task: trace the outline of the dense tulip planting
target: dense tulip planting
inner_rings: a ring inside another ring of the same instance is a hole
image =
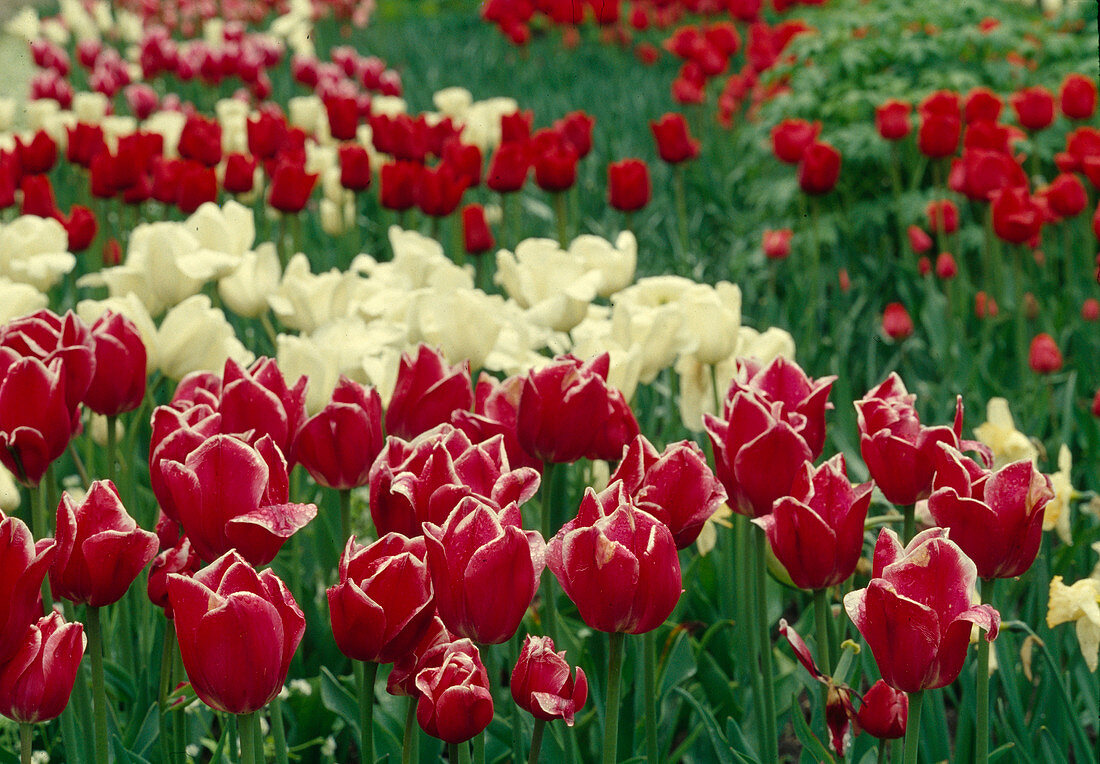
[[[5,29],[33,65],[24,97],[0,102],[0,761],[141,764],[576,761],[795,762],[1094,761],[1100,748],[1097,669],[1100,640],[1100,206],[1095,7],[1083,2],[1052,13],[970,0],[925,8],[900,0],[557,0],[122,2],[62,0],[59,10],[20,10]]]

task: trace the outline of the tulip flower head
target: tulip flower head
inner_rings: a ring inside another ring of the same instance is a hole
[[[0,663],[7,661],[20,649],[27,629],[42,612],[41,593],[42,583],[57,553],[55,539],[43,539],[36,544],[27,525],[17,517],[4,517],[0,512],[0,569],[5,572],[0,578]]]
[[[859,729],[881,740],[903,738],[908,720],[909,700],[907,693],[896,690],[880,678],[864,695],[856,719]]]
[[[52,611],[49,615],[39,619],[27,628],[18,652],[9,660],[0,665],[0,714],[21,723],[35,723],[47,721],[60,715],[68,702],[87,642],[81,623],[66,623],[60,612]]]
[[[383,446],[381,398],[375,388],[367,388],[341,375],[329,403],[322,410],[302,424],[294,440],[293,454],[316,482],[331,489],[346,490],[367,484],[371,467]]]
[[[1042,333],[1033,338],[1029,348],[1029,367],[1038,374],[1051,374],[1061,370],[1063,363],[1062,353],[1053,338],[1048,333]]]
[[[565,651],[555,652],[553,638],[528,635],[525,639],[509,682],[513,700],[521,708],[542,721],[564,720],[567,726],[573,726],[575,714],[583,707],[587,699],[588,684],[584,670],[578,667],[573,677],[569,665],[565,659]]]
[[[419,695],[416,711],[417,722],[425,732],[448,743],[461,744],[481,733],[493,718],[493,703],[488,676],[477,647],[467,638],[443,646],[440,650],[438,665],[425,667],[418,672],[415,682]]]
[[[670,164],[677,164],[694,158],[699,155],[699,141],[690,136],[685,118],[680,113],[668,113],[655,122],[650,124],[657,146],[659,156],[664,161]]]
[[[845,610],[870,647],[884,681],[896,690],[914,692],[942,687],[954,681],[961,672],[974,624],[986,631],[986,639],[991,641],[996,637],[1000,622],[999,613],[990,605],[975,605],[977,572],[975,565],[956,544],[949,540],[945,528],[932,528],[917,534],[905,548],[893,530],[881,530],[874,553],[872,578],[868,587],[845,595]]]

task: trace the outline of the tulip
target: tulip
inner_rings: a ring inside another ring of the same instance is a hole
[[[812,123],[799,119],[785,119],[772,128],[771,135],[773,152],[780,161],[789,164],[796,165],[800,163],[807,150],[816,142],[821,129],[821,122]]]
[[[57,145],[47,132],[43,130],[38,130],[27,144],[17,135],[15,139],[16,149],[22,171],[26,175],[42,175],[50,172],[57,160],[58,151]]]
[[[396,659],[387,681],[387,692],[392,695],[415,698],[420,695],[415,685],[416,677],[422,669],[432,666],[438,667],[441,663],[441,655],[451,643],[456,642],[456,637],[448,631],[438,615],[433,615],[423,635],[413,648]]]
[[[261,110],[255,118],[249,118],[246,123],[246,134],[249,153],[254,157],[261,160],[271,159],[276,155],[288,132],[286,123],[282,118]]]
[[[486,177],[486,184],[490,189],[499,193],[509,193],[519,191],[525,183],[531,164],[527,142],[525,141],[502,142],[492,155]]]
[[[35,543],[30,530],[22,520],[14,517],[5,517],[0,513],[0,576],[0,664],[7,662],[19,651],[28,628],[42,612],[41,593],[42,583],[56,555],[56,540],[44,539]]]
[[[153,411],[149,461],[150,485],[158,504],[167,517],[178,522],[179,515],[164,477],[164,465],[170,461],[183,462],[189,454],[200,446],[210,437],[221,432],[221,417],[210,404],[190,405],[181,401],[182,411],[170,406],[159,406]],[[212,403],[218,403],[215,395]]]
[[[402,354],[396,383],[385,418],[386,430],[392,436],[410,439],[438,425],[449,421],[454,410],[470,410],[473,405],[473,393],[468,362],[455,366],[448,365],[441,353],[421,343],[415,355]]]
[[[623,481],[625,491],[637,508],[650,514],[665,524],[671,532],[678,549],[685,549],[696,541],[705,523],[726,500],[726,491],[712,473],[701,450],[693,442],[685,441],[670,445],[660,454],[643,435],[638,435],[626,448],[619,465],[609,478],[609,484],[619,480]]]
[[[184,161],[178,166],[174,197],[168,201],[174,202],[181,212],[188,214],[195,212],[202,204],[216,201],[218,190],[217,176],[213,167],[207,167],[196,162]]]
[[[934,242],[927,232],[915,225],[910,225],[907,231],[911,249],[917,254],[922,254],[928,251],[932,248]]]
[[[305,619],[285,584],[269,569],[258,574],[236,551],[229,551],[193,576],[170,575],[168,586],[182,660],[192,687],[202,701],[212,708],[230,713],[247,714],[259,710],[274,698],[283,687],[292,657],[304,633]]]
[[[51,463],[66,450],[72,433],[72,411],[66,404],[66,390],[61,358],[51,361],[48,366],[36,358],[18,358],[13,351],[4,348],[0,352],[0,461],[24,486],[37,487]]]
[[[480,185],[481,181],[483,159],[481,149],[475,145],[463,143],[456,137],[447,139],[443,145],[441,157],[442,163],[450,166],[456,177],[467,189]]]
[[[619,458],[625,445],[638,434],[638,425],[630,408],[620,391],[609,388],[606,381],[610,363],[609,355],[605,353],[585,363],[570,355],[560,356],[543,368],[530,371],[525,378],[517,412],[517,433],[520,444],[532,456],[545,462],[570,463],[583,458],[613,460]]]
[[[323,100],[331,136],[338,141],[349,141],[355,138],[358,125],[358,109],[356,99],[352,97],[331,96]]]
[[[927,203],[926,210],[929,228],[934,232],[953,233],[958,230],[959,222],[959,215],[957,206],[948,198]]]
[[[693,159],[699,155],[699,142],[690,135],[686,121],[682,114],[676,113],[667,113],[657,121],[649,123],[657,145],[659,157],[664,161],[671,164],[676,164]]]
[[[492,249],[495,243],[492,232],[487,221],[484,208],[479,204],[467,204],[462,211],[462,221],[463,243],[466,252],[473,255],[482,254]]]
[[[923,155],[934,159],[953,155],[957,148],[961,131],[961,121],[956,110],[955,114],[945,113],[922,113],[918,133],[918,148]]]
[[[254,442],[268,435],[283,454],[291,454],[295,437],[305,417],[305,398],[307,378],[302,376],[291,389],[288,385],[275,360],[270,358],[260,358],[246,369],[231,358],[225,362],[219,407],[222,418],[222,432],[253,433],[247,438]]]
[[[472,496],[462,500],[441,526],[426,522],[423,527],[429,569],[436,594],[436,610],[449,631],[461,637],[468,637],[481,644],[497,644],[507,641],[516,631],[534,596],[545,561],[545,544],[538,532],[524,532],[519,526],[519,507],[513,503],[499,510]]]
[[[49,178],[45,175],[26,175],[20,183],[20,189],[23,195],[23,200],[20,211],[20,215],[32,215],[43,218],[57,218],[61,214],[57,206],[53,190]]]
[[[942,252],[937,257],[935,265],[935,272],[938,278],[948,280],[955,277],[958,273],[958,266],[952,254],[948,252]]]
[[[534,115],[532,111],[528,110],[502,115],[500,119],[501,127],[501,144],[514,143],[525,143],[530,136],[532,130]]]
[[[271,207],[284,213],[297,213],[302,211],[306,205],[319,176],[305,171],[303,167],[290,163],[280,163],[276,168],[272,176],[267,201]]]
[[[863,527],[871,497],[871,482],[853,486],[847,480],[843,455],[837,455],[816,468],[806,461],[791,487],[791,494],[776,500],[771,514],[756,518],[752,521],[765,530],[773,552],[795,585],[806,590],[824,589],[841,583],[853,575],[862,547]]]
[[[671,613],[679,599],[681,591],[680,567],[672,534],[665,525],[633,504],[620,481],[598,494],[591,488],[586,489],[577,517],[565,524],[547,546],[547,564],[568,596],[576,605],[584,622],[593,629],[610,633],[642,634],[657,628]]]
[[[79,121],[75,126],[67,127],[66,158],[69,162],[83,167],[87,169],[95,157],[106,150],[103,128],[99,125],[90,125]]]
[[[49,615],[28,626],[18,651],[7,661],[0,665],[0,714],[23,724],[44,722],[59,716],[68,703],[87,642],[81,623],[66,623],[60,612],[52,611]]]
[[[901,341],[911,336],[914,330],[913,323],[906,308],[903,304],[895,302],[887,305],[882,315],[882,329],[887,336],[896,341]]]
[[[166,549],[163,537],[161,541],[163,551],[154,558],[150,567],[146,593],[153,604],[163,609],[166,618],[171,621],[174,617],[168,593],[168,579],[173,573],[191,577],[200,567],[200,561],[186,536],[182,536]]]
[[[113,483],[109,481],[94,481],[78,505],[64,492],[57,514],[57,557],[50,570],[50,583],[54,596],[96,608],[112,604],[120,599],[138,575],[157,553],[158,543],[155,534],[140,528],[123,506]]]
[[[625,212],[632,212],[643,208],[649,203],[651,196],[651,183],[647,165],[641,159],[626,159],[608,164],[608,196],[609,204],[616,209]]]
[[[95,369],[94,341],[87,325],[71,310],[61,317],[48,310],[41,310],[33,314],[17,319],[0,329],[0,347],[9,348],[19,355],[38,358],[48,365],[55,359],[60,359],[62,363],[60,368],[65,380],[64,393],[66,404],[73,413],[74,430],[78,407],[93,377]]]
[[[108,311],[91,326],[91,334],[95,342],[95,370],[83,402],[94,412],[110,417],[138,408],[144,398],[147,360],[145,346],[136,325],[123,315]]]
[[[576,170],[579,157],[572,145],[563,141],[552,145],[544,151],[533,156],[536,182],[539,187],[546,191],[558,193],[565,191],[572,187],[576,181]]]
[[[993,194],[991,210],[994,231],[999,238],[1010,243],[1020,244],[1032,241],[1038,236],[1044,222],[1042,210],[1025,187],[1001,189]]]
[[[763,234],[762,245],[766,257],[771,260],[782,260],[787,258],[791,253],[791,240],[794,233],[789,229],[782,229],[778,230],[765,230]]]
[[[1013,94],[1009,99],[1018,121],[1021,126],[1030,131],[1037,131],[1045,129],[1053,122],[1055,105],[1053,96],[1045,87],[1035,86],[1023,89]]]
[[[68,250],[74,254],[82,252],[90,247],[95,238],[98,231],[98,223],[93,211],[81,205],[72,205],[68,217],[60,217],[60,221],[65,228],[68,241]]]
[[[1097,86],[1094,78],[1075,73],[1067,74],[1063,81],[1060,91],[1060,107],[1062,112],[1068,119],[1079,120],[1087,120],[1092,116],[1096,108],[1097,100]]]
[[[510,377],[501,382],[482,371],[475,389],[475,400],[473,413],[465,410],[452,412],[452,424],[463,432],[475,443],[483,443],[500,434],[509,463],[514,467],[531,467],[537,471],[542,469],[542,462],[528,454],[519,443],[517,428],[517,413],[524,382],[521,376]]]
[[[573,726],[575,714],[583,707],[587,699],[588,688],[587,679],[583,669],[577,667],[574,678],[565,657],[565,651],[555,652],[553,638],[528,635],[525,639],[509,683],[513,700],[521,708],[543,722],[563,719],[567,726]]]
[[[363,191],[369,187],[372,179],[368,152],[364,147],[354,144],[344,144],[339,147],[338,152],[340,171],[340,183],[343,188],[356,192]]]
[[[1052,210],[1061,217],[1074,217],[1083,211],[1087,204],[1087,193],[1079,178],[1073,173],[1061,173],[1051,182],[1046,195],[1046,199]]]
[[[371,466],[383,447],[381,399],[376,389],[365,387],[341,375],[329,403],[318,413],[303,423],[294,441],[293,454],[316,482],[329,488],[347,490],[367,484]]]
[[[857,716],[857,722],[860,729],[879,739],[896,739],[905,736],[909,706],[909,698],[905,692],[897,691],[881,679],[874,683],[864,695]]]
[[[445,645],[438,654],[439,664],[421,669],[416,676],[415,685],[420,694],[416,710],[417,721],[421,728],[430,735],[451,744],[461,744],[480,734],[489,724],[493,716],[493,703],[488,676],[476,646],[467,638]]]
[[[180,135],[178,148],[180,156],[185,159],[194,160],[207,167],[213,167],[221,161],[222,155],[222,127],[216,120],[205,118],[197,114],[192,114],[186,121]]]
[[[814,141],[804,152],[799,163],[798,178],[801,189],[807,194],[818,195],[827,193],[834,188],[838,179],[841,165],[841,155],[834,147],[827,143]]]
[[[258,159],[234,152],[227,155],[222,184],[226,192],[232,194],[246,194],[253,190],[255,183],[255,175]]]
[[[382,165],[380,172],[380,202],[383,207],[397,211],[404,211],[415,205],[416,186],[419,181],[421,166],[413,162],[397,161]]]
[[[876,129],[885,140],[896,141],[904,138],[911,132],[910,117],[911,106],[907,103],[891,99],[884,103],[876,109]]]
[[[254,447],[230,435],[214,435],[186,456],[184,462],[161,460],[163,478],[179,516],[179,520],[201,560],[212,560],[234,548],[243,558],[259,566],[270,562],[287,539],[316,516],[317,508],[314,504],[289,504],[289,486],[286,463],[279,449],[267,435],[261,438]]]
[[[1038,374],[1051,374],[1061,370],[1063,363],[1062,354],[1053,338],[1048,333],[1041,333],[1034,337],[1030,345],[1028,359],[1029,367]]]

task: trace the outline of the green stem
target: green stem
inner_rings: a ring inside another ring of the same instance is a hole
[[[41,483],[29,489],[32,500],[32,523],[33,535],[35,539],[43,539],[50,535],[48,524],[47,487]],[[53,601],[48,575],[42,580],[41,589],[44,608],[47,612],[53,608]]]
[[[906,730],[904,748],[903,764],[917,764],[918,746],[920,735],[920,721],[924,691],[918,691],[909,694],[909,711]]]
[[[289,758],[283,715],[283,700],[277,695],[270,704],[271,726],[274,740],[275,758],[277,764],[288,764]]]
[[[33,725],[27,721],[19,724],[19,730],[21,746],[21,764],[31,764],[32,758]]]
[[[656,648],[656,630],[644,634],[644,694],[646,733],[646,748],[648,764],[658,764],[659,759],[657,731],[656,684],[657,663]]]
[[[160,670],[158,698],[158,703],[160,714],[160,733],[166,761],[171,762],[175,760],[172,748],[172,737],[170,733],[173,722],[168,709],[168,698],[172,690],[172,671],[175,659],[176,641],[174,621],[168,620],[165,627]]]
[[[827,599],[826,589],[815,589],[813,595],[817,645],[817,652],[819,659],[824,665],[824,673],[831,675],[835,666],[828,654],[828,630],[829,632],[828,617],[826,613]],[[821,688],[823,720],[828,701],[828,687],[822,683]]]
[[[887,741],[880,740],[878,744],[876,760],[876,764],[885,764],[887,757],[888,746]]]
[[[910,504],[903,507],[903,533],[902,540],[903,544],[907,544],[913,537],[915,530],[915,504]]]
[[[241,757],[241,764],[259,764],[262,755],[258,755],[256,748],[258,718],[256,712],[237,715],[238,722]]]
[[[457,761],[460,764],[470,764],[471,760],[468,742],[464,742],[457,745]]]
[[[485,734],[483,730],[475,736],[472,741],[473,747],[473,758],[474,764],[485,764],[486,759],[485,748]]]
[[[351,493],[350,489],[341,489],[339,492],[339,501],[342,538],[338,540],[337,547],[337,555],[341,554],[347,541],[351,536]]]
[[[553,196],[559,246],[564,250],[568,248],[570,242],[568,234],[567,207],[567,200],[564,192],[556,192]]]
[[[988,760],[989,738],[989,667],[990,645],[984,634],[980,634],[978,640],[976,703],[977,703],[975,764],[985,764]],[[996,579],[981,579],[981,588],[982,602],[986,604],[992,603]]]
[[[617,750],[621,673],[621,669],[625,634],[618,632],[609,634],[609,663],[607,691],[605,711],[605,730],[603,748],[603,764],[617,764]]]
[[[756,593],[758,640],[760,655],[760,671],[762,683],[762,696],[761,713],[763,717],[765,761],[778,761],[778,738],[776,721],[770,633],[767,613],[766,582],[767,539],[763,528],[756,527]]]
[[[674,197],[677,214],[678,231],[682,256],[687,257],[689,236],[688,232],[685,181],[683,163],[674,166],[673,171],[674,184],[673,185]]]
[[[543,470],[541,488],[541,525],[544,539],[548,544],[552,536],[553,479],[555,465],[550,462],[545,462]],[[556,638],[557,634],[557,615],[553,587],[554,577],[548,570],[543,575],[541,583],[541,597],[543,604],[543,625],[545,635]]]
[[[359,696],[360,724],[361,731],[360,744],[360,758],[365,763],[374,761],[373,732],[373,717],[375,694],[375,683],[378,667],[378,663],[356,661],[354,667]]]
[[[108,753],[106,691],[103,658],[104,660],[100,608],[89,605],[87,609],[87,624],[88,650],[91,660],[96,762],[109,762]]]
[[[410,696],[408,700],[405,723],[402,751],[402,764],[410,764],[417,759],[417,733],[416,711],[417,701],[415,697]]]
[[[539,760],[539,755],[543,734],[545,728],[546,722],[536,718],[532,735],[530,753],[528,759],[528,764],[537,764]]]
[[[107,424],[106,444],[107,454],[107,478],[113,483],[117,483],[117,437],[116,428],[117,416],[106,416]]]

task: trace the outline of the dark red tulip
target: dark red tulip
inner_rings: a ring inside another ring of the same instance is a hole
[[[455,175],[466,188],[471,188],[479,186],[481,182],[483,158],[481,151],[476,145],[462,143],[458,138],[450,138],[443,144],[441,157],[442,162],[450,166]]]
[[[626,159],[608,164],[608,202],[614,208],[627,213],[644,208],[649,202],[651,197],[651,183],[648,168],[644,161],[639,159]]]
[[[292,388],[288,386],[274,359],[262,357],[245,369],[232,359],[226,360],[220,394],[219,410],[222,415],[222,428],[225,433],[252,433],[247,439],[254,443],[267,434],[282,453],[291,455],[295,437],[305,418],[305,398],[307,378],[302,376]]]
[[[576,175],[578,156],[571,144],[561,141],[551,145],[543,151],[535,154],[533,160],[536,182],[543,190],[553,192],[561,192],[569,189],[576,181]]]
[[[81,253],[90,247],[98,232],[98,223],[96,217],[92,211],[83,205],[72,205],[68,217],[61,217],[60,221],[66,230],[69,251],[73,253]]]
[[[1060,91],[1060,107],[1062,112],[1068,119],[1079,120],[1089,119],[1095,111],[1097,102],[1097,86],[1095,78],[1082,75],[1078,73],[1072,73],[1067,75],[1063,81]]]
[[[18,652],[0,666],[0,714],[21,723],[36,723],[48,721],[59,716],[68,703],[87,641],[81,623],[67,623],[59,612],[53,611],[48,615],[41,618],[27,628]]]
[[[201,561],[185,535],[175,540],[174,545],[164,548],[164,538],[160,539],[163,551],[154,558],[150,567],[147,586],[147,595],[154,605],[163,609],[166,618],[173,619],[174,617],[168,593],[168,579],[173,573],[191,577],[201,567]],[[158,522],[158,532],[161,527]]]
[[[0,570],[3,574],[0,578],[0,665],[10,660],[20,648],[28,628],[42,613],[41,592],[42,584],[56,555],[56,540],[45,539],[35,542],[30,530],[22,520],[14,517],[3,517],[0,512]]]
[[[91,326],[91,334],[95,342],[95,371],[83,401],[92,411],[107,416],[114,416],[137,408],[144,398],[146,383],[146,350],[137,327],[125,316],[108,311]]]
[[[284,213],[297,213],[302,211],[306,205],[317,181],[319,175],[306,172],[304,168],[294,163],[280,163],[276,168],[271,180],[267,201],[270,206]]]
[[[489,680],[477,647],[467,638],[443,646],[436,658],[439,663],[420,669],[414,682],[419,695],[416,713],[418,724],[427,734],[452,744],[462,744],[484,731],[493,718],[493,703]]]
[[[962,125],[957,112],[953,114],[947,113],[922,113],[920,117],[920,123],[918,131],[918,147],[921,153],[930,158],[939,158],[951,156],[957,151]]]
[[[834,188],[839,177],[841,162],[841,155],[833,146],[824,142],[813,142],[805,151],[799,164],[798,173],[798,180],[801,188],[806,194],[817,195],[828,193]]]
[[[1030,131],[1037,131],[1045,129],[1053,122],[1055,110],[1054,96],[1044,87],[1038,86],[1021,89],[1010,97],[1010,103],[1021,126]]]
[[[860,730],[882,740],[900,738],[904,736],[908,719],[909,699],[906,693],[894,689],[881,679],[874,683],[864,695],[857,716],[857,722]]]
[[[575,714],[585,705],[589,688],[583,668],[577,667],[574,675],[565,658],[565,651],[555,653],[553,640],[548,636],[539,637],[528,635],[525,639],[509,682],[512,698],[518,706],[542,721],[564,720],[567,726],[573,726]]]
[[[446,163],[442,163],[434,169],[424,168],[420,173],[416,187],[416,202],[419,209],[427,215],[434,217],[446,217],[456,210],[467,187],[465,179],[458,176],[452,166]]]
[[[525,379],[517,375],[500,381],[482,371],[475,389],[475,402],[473,412],[462,410],[453,412],[451,422],[475,443],[483,443],[498,435],[502,437],[509,464],[514,468],[527,466],[541,472],[543,462],[527,453],[519,443],[517,428],[517,413]]]
[[[592,147],[592,132],[595,120],[589,115],[582,111],[575,111],[567,114],[555,123],[554,128],[558,131],[565,143],[569,144],[574,150],[579,160],[590,154]]]
[[[285,120],[268,112],[260,111],[256,117],[248,119],[246,126],[248,149],[250,154],[257,159],[264,160],[273,158],[278,152],[287,133],[287,126]]]
[[[359,115],[357,103],[354,97],[329,96],[324,101],[331,137],[338,141],[347,141],[355,139],[358,126],[358,119]]]
[[[976,87],[969,92],[965,100],[963,111],[965,120],[968,124],[981,122],[994,123],[999,119],[1003,106],[1003,102],[999,96],[989,89],[984,87]]]
[[[67,127],[66,159],[71,163],[87,168],[91,165],[92,160],[99,154],[106,151],[106,146],[103,130],[100,125],[94,125],[78,122],[75,126]]]
[[[1042,210],[1024,187],[1002,189],[994,193],[991,207],[994,232],[998,237],[1007,242],[1019,244],[1030,242],[1037,237],[1044,222]]]
[[[1038,374],[1049,374],[1059,371],[1063,365],[1063,359],[1062,354],[1053,338],[1048,333],[1041,333],[1034,337],[1030,345],[1028,359],[1030,368]]]
[[[16,136],[15,140],[18,157],[24,175],[38,175],[50,172],[57,160],[58,152],[57,145],[47,132],[39,129],[28,143],[24,143],[21,137]]]
[[[178,150],[181,158],[193,160],[207,167],[213,167],[221,161],[222,155],[222,132],[221,125],[214,119],[207,119],[197,114],[192,114],[187,119],[180,135]]]
[[[258,159],[239,153],[231,153],[226,157],[226,161],[222,185],[225,191],[232,194],[243,194],[253,191]]]
[[[495,243],[492,232],[486,219],[484,208],[478,203],[466,205],[462,211],[462,222],[464,249],[470,254],[482,254],[493,249]]]
[[[44,218],[55,218],[60,216],[52,186],[47,175],[26,175],[21,180],[20,187],[23,197],[20,214],[25,215],[32,215]]]
[[[821,130],[821,122],[811,123],[805,120],[788,118],[780,122],[772,129],[771,134],[773,152],[777,159],[785,163],[795,165],[799,164],[807,150],[816,142]]]
[[[492,155],[486,177],[486,185],[492,190],[502,193],[509,193],[519,191],[525,183],[531,164],[528,143],[524,141],[503,142],[497,148]]]
[[[1046,198],[1052,210],[1062,217],[1074,217],[1083,211],[1087,203],[1087,192],[1080,180],[1074,173],[1061,173],[1050,184]]]
[[[193,213],[198,207],[207,202],[213,202],[217,201],[218,185],[216,173],[213,167],[208,167],[196,162],[188,161],[182,161],[178,166],[178,175],[176,179],[174,202],[183,214]]]
[[[397,211],[404,211],[414,206],[422,166],[414,162],[396,161],[382,165],[380,172],[380,204],[385,208]]]
[[[381,399],[376,389],[364,387],[342,375],[333,392],[331,400],[321,411],[303,423],[296,436],[293,452],[295,458],[320,485],[340,490],[346,490],[367,484],[371,466],[383,447]]]
[[[532,131],[534,115],[532,111],[528,110],[501,115],[501,144],[517,142],[525,144]]]
[[[65,379],[64,396],[76,428],[79,406],[95,372],[94,340],[88,327],[75,313],[69,311],[62,317],[44,309],[25,317],[14,320],[0,329],[0,347],[9,348],[18,355],[38,358],[47,364],[56,359],[61,360],[60,370]]]
[[[905,138],[911,131],[910,116],[911,108],[908,103],[891,99],[880,106],[876,109],[876,127],[879,133],[885,140],[896,141]]]
[[[386,433],[401,438],[410,439],[442,423],[449,421],[454,410],[470,410],[473,405],[473,392],[468,361],[454,367],[447,364],[442,354],[422,343],[417,349],[415,357],[409,354],[402,355],[395,387],[385,418]]]
[[[24,485],[31,487],[37,486],[51,463],[65,451],[72,433],[73,410],[67,406],[65,380],[62,361],[56,358],[47,365],[36,358],[21,358],[8,348],[0,351],[0,462]]]
[[[345,144],[340,146],[338,152],[340,168],[340,183],[343,188],[356,192],[363,191],[369,187],[372,179],[369,156],[367,150],[362,146],[355,144]]]
[[[654,136],[660,158],[667,163],[674,164],[693,159],[699,155],[700,143],[690,135],[686,121],[682,114],[676,113],[667,113],[658,120],[649,124]]]

